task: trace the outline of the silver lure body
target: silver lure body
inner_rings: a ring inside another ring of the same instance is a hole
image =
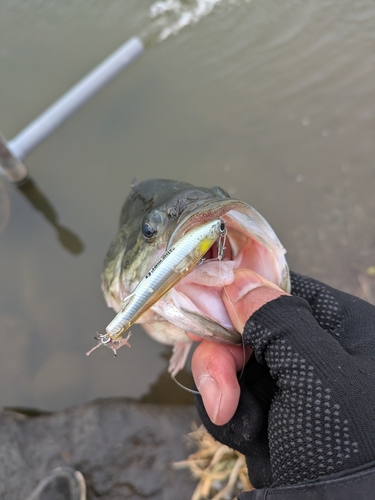
[[[172,243],[141,280],[132,293],[123,301],[121,309],[114,319],[109,323],[106,329],[107,340],[115,340],[125,333],[131,325],[135,323],[140,316],[149,309],[190,271],[202,258],[215,242],[226,234],[225,224],[220,218],[195,227],[180,238],[176,243]]]

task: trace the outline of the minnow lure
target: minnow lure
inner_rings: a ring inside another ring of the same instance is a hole
[[[175,243],[172,243],[165,252],[155,263],[142,279],[131,294],[125,298],[119,312],[106,328],[106,333],[95,337],[98,341],[98,345],[86,353],[88,355],[99,346],[104,345],[111,348],[114,352],[123,345],[128,345],[129,334],[125,340],[119,338],[149,309],[199,263],[214,243],[218,240],[218,260],[222,259],[225,247],[226,227],[223,219],[217,219],[192,228]]]

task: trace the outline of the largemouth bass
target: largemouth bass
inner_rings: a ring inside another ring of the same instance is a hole
[[[286,291],[290,291],[289,272],[285,257],[285,250],[269,224],[254,208],[239,200],[233,199],[221,188],[198,188],[186,183],[168,180],[150,180],[135,185],[125,203],[121,213],[119,231],[111,244],[106,257],[102,277],[102,287],[107,304],[118,313],[125,310],[137,290],[143,287],[146,277],[160,259],[165,262],[170,258],[167,250],[187,235],[196,233],[203,224],[220,219],[225,227],[225,248],[219,248],[220,242],[210,244],[210,249],[203,255],[203,259],[155,302],[143,311],[137,320],[156,341],[175,346],[168,370],[174,375],[183,368],[191,343],[184,332],[188,331],[203,338],[226,343],[239,343],[241,338],[232,325],[221,298],[221,289],[233,281],[235,268],[248,268],[276,284]],[[123,328],[118,334],[124,333],[127,328]],[[107,334],[112,335],[109,327]]]

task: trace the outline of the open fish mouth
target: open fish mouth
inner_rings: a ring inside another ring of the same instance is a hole
[[[253,207],[239,200],[233,199],[220,188],[196,188],[190,184],[163,180],[151,180],[136,185],[125,203],[121,217],[119,233],[113,241],[107,255],[102,278],[102,287],[108,305],[118,312],[140,282],[160,257],[187,234],[192,233],[202,224],[219,219],[224,222],[226,229],[224,250],[215,242],[196,266],[136,320],[157,341],[174,346],[174,354],[170,363],[170,372],[174,375],[183,367],[191,342],[184,332],[190,332],[202,338],[214,341],[235,344],[242,343],[241,332],[236,331],[224,306],[221,293],[225,287],[233,282],[235,269],[249,269],[270,281],[286,291],[290,291],[289,271],[285,258],[285,250],[270,225]]]
[[[182,329],[209,340],[227,343],[241,343],[241,335],[234,328],[222,300],[222,289],[233,282],[235,270],[242,268],[251,270],[289,292],[290,288],[289,274],[284,255],[285,251],[271,228],[254,209],[249,214],[249,206],[237,200],[229,200],[200,206],[197,211],[181,218],[171,236],[167,248],[183,234],[192,230],[199,223],[219,217],[225,222],[227,232],[223,251],[220,256],[217,242],[209,249],[201,263],[193,268],[188,274],[153,307],[153,311]]]

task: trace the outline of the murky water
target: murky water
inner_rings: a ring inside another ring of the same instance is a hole
[[[87,359],[84,354],[93,344],[94,332],[101,331],[114,315],[105,305],[100,288],[100,274],[105,253],[117,228],[119,213],[133,179],[173,178],[208,187],[218,185],[257,208],[269,221],[287,249],[291,268],[373,300],[373,279],[365,270],[375,264],[375,165],[375,7],[372,1],[338,0],[171,1],[99,1],[3,0],[0,4],[0,130],[9,139],[117,47],[133,35],[153,36],[144,55],[41,145],[25,160],[34,183],[20,190],[2,180],[0,207],[9,196],[10,216],[0,235],[0,390],[2,406],[32,406],[50,411],[98,397],[123,396],[155,401],[186,397],[178,387],[172,397],[165,375],[168,349],[152,341],[137,326],[133,331],[131,350],[120,351],[116,360],[103,348]],[[155,36],[154,26],[163,28]]]

